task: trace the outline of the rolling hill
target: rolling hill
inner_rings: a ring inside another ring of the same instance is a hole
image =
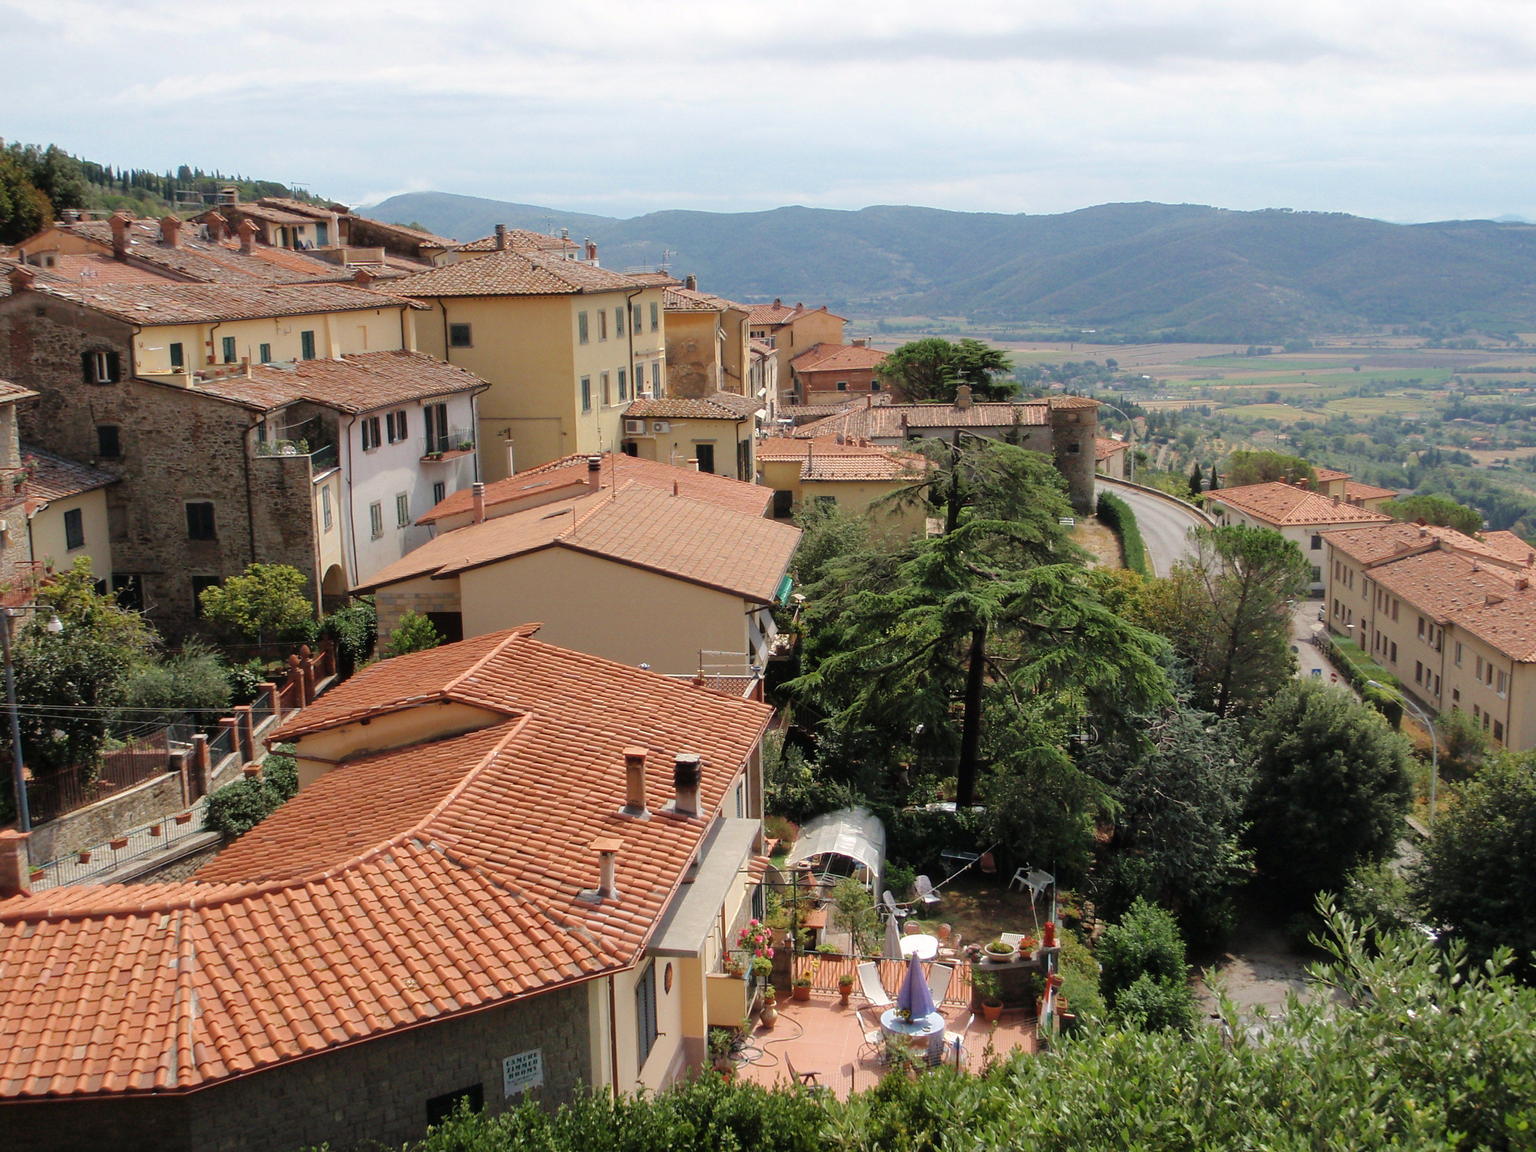
[[[378,219],[419,223],[436,232],[466,240],[490,233],[496,223],[544,231],[567,227],[575,238],[596,240],[606,268],[655,268],[665,258],[676,275],[696,274],[705,289],[742,300],[807,300],[869,315],[963,316],[981,324],[1033,322],[1138,336],[1260,342],[1394,325],[1451,331],[1466,327],[1498,332],[1536,330],[1536,224],[1469,220],[1405,226],[1341,214],[1268,210],[1241,212],[1195,205],[1108,204],[1057,215],[1010,215],[885,205],[850,211],[793,207],[739,214],[665,210],[626,220],[437,192],[400,195],[361,211]]]

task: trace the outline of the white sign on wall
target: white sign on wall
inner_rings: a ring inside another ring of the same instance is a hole
[[[537,1049],[507,1057],[503,1061],[504,1096],[509,1097],[521,1094],[532,1088],[542,1087],[544,1082],[541,1049]]]

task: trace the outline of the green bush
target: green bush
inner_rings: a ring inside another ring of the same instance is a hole
[[[1194,1026],[1194,995],[1187,980],[1162,979],[1143,972],[1133,983],[1118,994],[1115,1015],[1124,1026],[1144,1031],[1169,1030],[1187,1032]]]
[[[204,829],[218,832],[230,838],[241,836],[262,821],[298,791],[296,762],[289,753],[291,749],[270,753],[264,762],[261,775],[253,779],[242,779],[218,789],[207,798]]]
[[[377,615],[374,597],[360,597],[352,603],[327,615],[321,623],[321,635],[333,639],[342,675],[347,677],[372,654],[377,638]]]
[[[424,615],[409,611],[402,616],[399,624],[380,653],[381,658],[387,659],[438,647],[444,639],[429,619]]]
[[[1102,968],[1101,988],[1112,1012],[1124,1025],[1150,1030],[1172,1028],[1186,1031],[1193,1027],[1194,1012],[1185,945],[1172,914],[1138,897],[1121,921],[1106,928],[1095,952]]]
[[[1121,541],[1125,569],[1144,575],[1149,574],[1144,542],[1134,512],[1124,500],[1109,491],[1104,491],[1099,494],[1097,505],[1097,515],[1100,522],[1111,529]]]
[[[229,671],[215,653],[192,640],[179,653],[156,663],[143,664],[130,671],[122,681],[121,722],[124,727],[189,723],[202,727],[212,726],[231,704],[231,679]]]

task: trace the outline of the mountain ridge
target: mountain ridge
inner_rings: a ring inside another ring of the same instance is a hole
[[[1124,202],[1047,215],[962,212],[894,204],[846,210],[791,206],[734,215],[673,208],[624,219],[448,193],[403,194],[358,211],[382,219],[419,222],[433,231],[467,241],[490,233],[496,223],[545,232],[567,227],[574,238],[598,242],[605,267],[653,269],[665,260],[677,275],[696,274],[705,290],[749,302],[777,298],[812,301],[873,315],[961,316],[980,323],[1034,323],[1093,328],[1144,337],[1264,342],[1389,326],[1423,330],[1536,331],[1536,289],[1528,272],[1536,255],[1536,226],[1521,222],[1465,221],[1399,224],[1335,213]]]

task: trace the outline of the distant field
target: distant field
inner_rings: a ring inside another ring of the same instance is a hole
[[[1433,406],[1433,397],[1419,393],[1353,397],[1341,397],[1327,402],[1323,407],[1328,414],[1361,417],[1395,414],[1417,413],[1430,410]]]
[[[1303,419],[1317,419],[1317,414],[1282,404],[1252,404],[1223,407],[1216,410],[1218,414],[1235,420],[1245,421],[1272,420],[1288,424]]]

